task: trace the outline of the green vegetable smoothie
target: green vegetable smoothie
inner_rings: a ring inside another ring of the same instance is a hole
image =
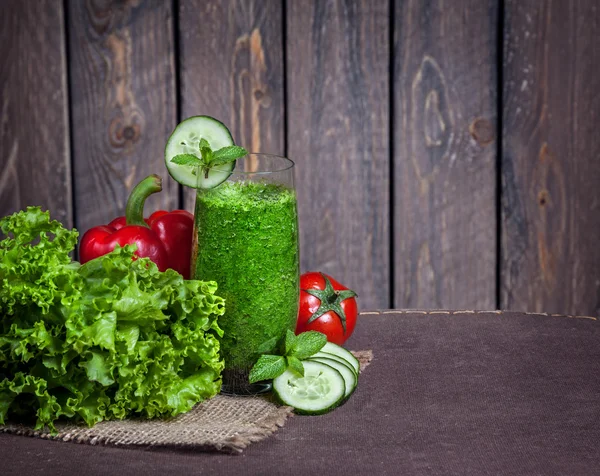
[[[194,277],[217,282],[219,295],[225,298],[225,314],[218,319],[224,334],[221,343],[222,354],[225,359],[226,373],[247,384],[249,370],[261,353],[272,353],[287,329],[295,329],[299,297],[299,279],[297,209],[295,192],[286,186],[260,182],[232,182],[228,181],[212,189],[197,190],[195,216],[194,251],[195,261],[193,265]]]

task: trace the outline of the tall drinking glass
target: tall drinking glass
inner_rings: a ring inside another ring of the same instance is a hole
[[[249,154],[237,162],[233,173],[228,180],[212,189],[197,189],[195,212],[194,246],[192,256],[192,274],[195,279],[217,281],[218,287],[217,294],[225,298],[225,313],[218,321],[225,334],[221,341],[221,352],[225,362],[222,392],[247,396],[269,390],[266,384],[250,385],[248,379],[250,369],[261,353],[274,353],[277,344],[289,329],[293,330],[297,319],[299,296],[299,262],[297,208],[293,174],[294,163],[287,158],[265,154]]]

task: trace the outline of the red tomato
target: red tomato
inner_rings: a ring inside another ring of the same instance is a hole
[[[300,279],[300,301],[299,314],[295,332],[297,334],[311,330],[320,332],[326,335],[329,342],[341,345],[350,337],[354,330],[356,324],[357,312],[356,294],[329,276],[319,272],[309,272],[302,275]]]

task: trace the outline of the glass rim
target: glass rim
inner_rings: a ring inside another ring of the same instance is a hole
[[[267,175],[284,172],[290,170],[295,166],[295,162],[291,159],[287,157],[274,154],[249,152],[249,153],[237,160],[245,159],[245,158],[253,156],[265,157],[271,159],[281,159],[285,162],[283,167],[272,170],[262,170],[250,171],[238,170],[236,166],[231,173],[232,175],[236,174],[247,175]],[[228,170],[217,167],[213,170],[228,172]]]

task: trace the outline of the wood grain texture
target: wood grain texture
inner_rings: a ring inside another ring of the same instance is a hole
[[[179,0],[181,82],[181,109],[183,118],[195,115],[210,115],[224,122],[233,134],[235,142],[251,151],[283,155],[285,151],[284,140],[284,80],[282,26],[283,3],[275,0]],[[188,188],[185,199],[188,207],[193,209],[194,194]]]
[[[394,191],[395,308],[446,308],[493,309],[496,305],[496,167],[496,62],[497,2],[492,0],[463,0],[454,2],[406,0],[395,2],[394,63]]]
[[[600,136],[597,131],[600,120],[600,77],[597,63],[600,40],[600,5],[594,0],[559,1],[507,0],[505,23],[503,163],[501,306],[511,309],[600,316]]]
[[[72,226],[72,207],[70,182],[68,113],[66,72],[64,14],[61,0],[42,0],[35,2],[16,0],[4,0],[0,8],[0,113],[0,217],[10,214],[27,206],[37,205],[50,210],[51,216],[68,226]]]
[[[359,293],[361,308],[384,308],[390,306],[389,219],[389,2],[382,0],[345,1],[291,0],[287,4],[287,86],[288,154],[296,163],[301,239],[301,270],[326,272]]]
[[[76,225],[82,232],[93,226],[106,223],[116,216],[123,214],[129,192],[142,179],[152,173],[158,173],[163,179],[163,191],[149,199],[146,214],[160,208],[172,209],[177,206],[177,184],[169,178],[164,165],[164,148],[166,141],[176,122],[173,15],[170,2],[161,0],[69,0],[69,17],[70,65],[73,129],[73,146],[74,186],[76,201]]]

